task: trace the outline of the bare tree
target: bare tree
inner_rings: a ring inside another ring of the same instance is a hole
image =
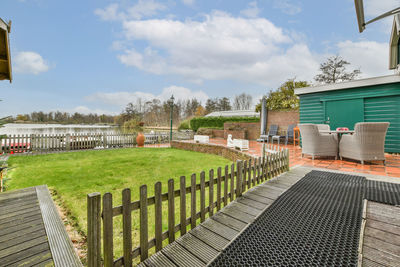
[[[320,71],[323,73],[316,75],[314,79],[318,82],[323,83],[333,83],[352,80],[358,76],[361,72],[359,68],[350,72],[346,72],[346,66],[351,64],[345,60],[338,55],[328,58],[326,62],[320,64]]]
[[[252,100],[252,96],[248,94],[244,93],[235,96],[233,105],[233,109],[236,110],[249,110],[251,107]]]

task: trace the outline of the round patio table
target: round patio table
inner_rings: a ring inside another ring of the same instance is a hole
[[[341,131],[333,130],[321,130],[320,133],[326,133],[333,134],[337,134],[338,140],[338,148],[339,148],[339,144],[342,136],[344,134],[352,134],[356,131],[352,130],[339,130]],[[338,157],[339,155],[339,149],[338,150]]]

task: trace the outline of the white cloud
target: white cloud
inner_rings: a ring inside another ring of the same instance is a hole
[[[107,21],[120,20],[134,19],[136,20],[156,15],[158,12],[166,9],[165,5],[157,2],[154,0],[139,0],[137,3],[131,6],[122,5],[115,3],[111,4],[103,9],[99,8],[94,11],[95,14],[99,16],[103,20]]]
[[[182,0],[182,3],[186,5],[190,6],[194,5],[195,1],[196,0]]]
[[[119,112],[115,112],[102,109],[93,109],[86,106],[78,106],[74,108],[69,110],[66,110],[66,112],[68,112],[72,114],[76,112],[84,114],[96,114],[100,115],[102,114],[113,115],[117,115],[118,113]]]
[[[290,15],[294,15],[299,13],[303,10],[302,9],[299,2],[294,3],[293,1],[289,0],[275,0],[274,3],[274,7],[279,9],[284,13]]]
[[[254,18],[257,17],[260,12],[260,9],[259,9],[256,1],[255,1],[248,3],[248,7],[240,12],[243,15],[250,18]]]
[[[151,93],[141,92],[142,91],[128,92],[122,92],[106,93],[100,92],[86,97],[87,100],[93,102],[101,102],[110,105],[114,105],[122,107],[126,106],[126,104],[130,102],[135,103],[139,98],[145,101],[150,101],[156,98],[162,101],[167,101],[173,94],[176,101],[181,100],[185,100],[195,98],[202,102],[204,104],[208,98],[207,94],[202,91],[193,91],[187,88],[173,85],[163,89],[159,95],[155,95]]]
[[[49,70],[49,66],[48,65],[42,57],[41,55],[35,52],[28,51],[25,51],[17,53],[12,62],[14,63],[13,68],[15,72],[22,73],[28,73],[37,75],[38,74],[42,72],[45,72]]]
[[[258,83],[265,85],[276,84],[281,77],[285,79],[295,75],[300,78],[309,79],[313,77],[318,68],[318,63],[308,48],[306,44],[292,41],[291,36],[282,29],[276,26],[268,20],[263,18],[246,18],[234,17],[226,13],[215,11],[200,21],[184,20],[186,21],[160,19],[148,20],[136,20],[124,21],[123,25],[126,41],[142,40],[147,42],[147,47],[141,51],[133,47],[125,49],[118,57],[123,64],[135,67],[144,71],[157,74],[178,74],[191,81],[198,82],[205,80],[220,80],[227,79]],[[300,51],[297,55],[295,51]]]
[[[360,68],[362,73],[362,77],[374,77],[376,76],[392,74],[392,72],[388,70],[388,44],[384,42],[382,43],[377,42],[373,41],[363,41],[355,42],[347,40],[343,42],[338,43],[338,53],[346,60],[350,62],[352,68]]]

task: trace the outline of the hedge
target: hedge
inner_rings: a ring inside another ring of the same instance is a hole
[[[261,118],[255,117],[199,117],[197,118],[192,118],[190,122],[190,126],[192,130],[197,131],[199,127],[210,128],[223,128],[225,122],[259,122]]]

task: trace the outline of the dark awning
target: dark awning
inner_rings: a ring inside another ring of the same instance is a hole
[[[9,34],[11,30],[11,20],[9,23],[5,23],[0,17],[0,80],[8,80],[12,81],[11,57],[10,53],[9,42]]]

